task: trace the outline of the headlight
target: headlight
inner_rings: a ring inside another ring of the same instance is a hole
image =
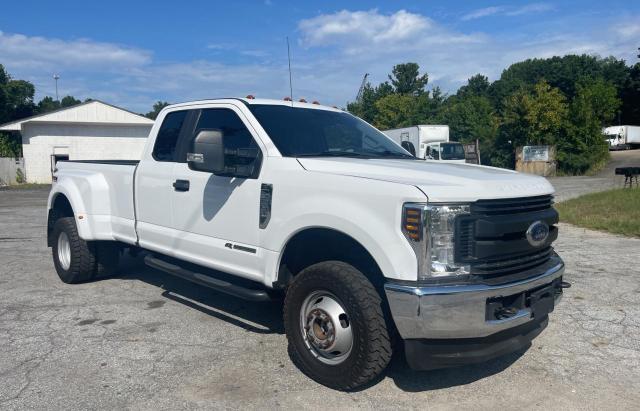
[[[430,205],[419,203],[408,203],[403,206],[402,227],[403,232],[409,241],[416,254],[418,262],[418,279],[422,280],[430,278],[469,274],[469,266],[457,264],[454,261],[455,228],[455,217],[462,214],[467,214],[471,211],[469,205]]]

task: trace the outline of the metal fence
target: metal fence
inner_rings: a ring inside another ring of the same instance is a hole
[[[0,186],[15,184],[25,182],[25,175],[24,160],[23,158],[5,157],[0,157]],[[22,181],[20,181],[20,174],[22,177]]]

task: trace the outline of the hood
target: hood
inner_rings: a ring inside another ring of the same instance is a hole
[[[551,194],[555,191],[552,186],[545,178],[504,169],[470,164],[446,164],[436,161],[414,161],[391,159],[323,158],[297,158],[306,170],[311,171],[373,179],[416,186],[427,195],[430,202],[468,202],[483,199],[512,198]]]

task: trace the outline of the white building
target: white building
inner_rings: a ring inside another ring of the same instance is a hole
[[[21,132],[26,181],[32,183],[50,183],[52,170],[57,160],[139,160],[147,138],[153,124],[153,120],[103,102],[94,100],[63,109],[1,125],[0,131]]]

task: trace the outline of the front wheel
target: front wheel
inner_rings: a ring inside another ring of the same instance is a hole
[[[310,266],[297,275],[287,291],[284,308],[284,322],[289,345],[289,351],[293,361],[303,372],[319,383],[335,389],[346,390],[354,389],[371,381],[381,374],[390,361],[392,353],[390,339],[383,313],[383,302],[373,285],[362,273],[349,264],[337,261],[329,261]]]

